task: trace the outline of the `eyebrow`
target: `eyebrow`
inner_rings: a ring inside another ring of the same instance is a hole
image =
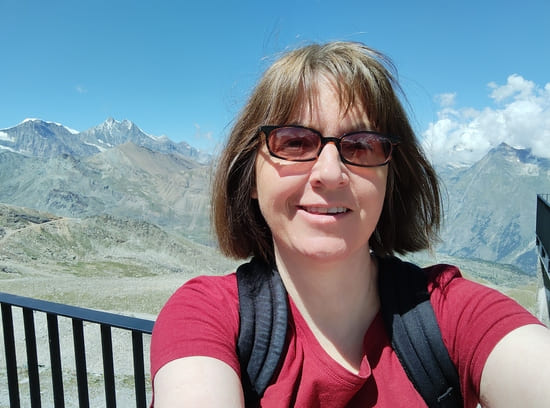
[[[341,132],[337,135],[332,135],[333,137],[337,137],[352,133],[364,131],[371,132],[376,132],[377,130],[372,128],[371,126],[367,125],[362,121],[360,124],[347,128],[345,132]],[[320,133],[324,136],[327,136],[317,128],[311,125],[296,121],[294,121],[284,124],[284,126],[297,126],[304,127],[315,130]]]

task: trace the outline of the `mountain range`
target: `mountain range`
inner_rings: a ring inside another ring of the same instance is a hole
[[[101,222],[118,224],[122,220],[133,220],[122,225],[132,229],[135,222],[150,224],[176,236],[206,247],[212,246],[209,218],[210,181],[213,157],[184,143],[175,143],[166,138],[147,135],[129,120],[119,121],[109,118],[104,123],[83,132],[77,132],[61,125],[36,119],[27,120],[12,128],[0,130],[0,202],[10,206],[10,211],[27,216],[30,209],[66,219],[84,220],[101,216]],[[527,150],[517,149],[503,143],[490,151],[478,162],[470,166],[437,168],[444,190],[445,221],[441,234],[442,242],[435,250],[440,253],[458,257],[510,264],[527,274],[534,275],[536,271],[535,232],[536,193],[550,193],[550,162]],[[78,223],[70,222],[67,228],[75,228]],[[7,238],[0,233],[0,244]],[[117,234],[124,234],[123,229],[117,228]]]
[[[211,155],[194,148],[184,142],[176,143],[164,136],[158,137],[147,134],[131,121],[127,120],[118,121],[110,117],[106,121],[93,128],[80,132],[73,130],[58,123],[44,121],[39,119],[27,119],[14,127],[0,130],[0,150],[6,150],[29,156],[47,158],[62,154],[66,154],[76,157],[88,157],[127,142],[131,142],[137,145],[162,153],[178,153],[202,163],[209,162]]]

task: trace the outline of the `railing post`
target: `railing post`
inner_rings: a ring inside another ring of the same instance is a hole
[[[136,408],[146,408],[145,378],[144,373],[143,341],[143,336],[141,332],[133,331],[132,332],[133,356],[135,389],[136,397]]]
[[[52,383],[54,402],[54,406],[57,408],[64,408],[65,405],[64,400],[64,395],[63,378],[60,347],[59,338],[59,331],[57,315],[48,312],[47,316],[48,332],[50,356],[51,367]]]
[[[541,313],[543,322],[548,322],[550,314],[550,229],[550,207],[549,194],[537,194],[537,201],[536,226],[536,242],[538,253],[538,263],[540,267],[543,285],[546,296],[546,311]]]
[[[102,324],[101,327],[101,337],[103,361],[104,377],[104,381],[106,404],[108,408],[116,408],[115,382],[114,373],[112,339],[110,326]]]
[[[17,365],[15,341],[14,332],[12,310],[11,305],[2,303],[1,306],[5,353],[6,359],[7,375],[9,392],[10,406],[12,408],[19,408],[20,406],[19,391],[17,369]]]
[[[74,347],[75,351],[75,358],[77,382],[79,405],[80,408],[89,408],[89,400],[86,361],[84,336],[83,321],[79,319],[72,319]]]
[[[38,363],[36,339],[36,335],[34,321],[34,310],[27,308],[23,308],[23,315],[26,347],[28,371],[29,387],[31,403],[31,407],[36,408],[40,408],[41,406],[40,385],[38,367]]]

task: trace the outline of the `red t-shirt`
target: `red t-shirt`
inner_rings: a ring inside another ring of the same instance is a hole
[[[262,407],[426,407],[426,404],[410,382],[390,344],[381,315],[377,315],[365,334],[364,345],[365,354],[358,374],[351,373],[331,358],[320,345],[290,298],[289,330],[287,340],[288,346],[280,371],[266,391],[261,401]],[[510,331],[527,324],[540,322],[515,302],[496,291],[462,278],[455,267],[438,265],[430,268],[430,282],[431,300],[445,343],[458,370],[466,407],[475,407],[478,402],[481,374],[488,355],[499,340]],[[152,378],[164,364],[176,359],[189,356],[209,356],[226,362],[240,375],[239,362],[235,351],[239,328],[238,295],[235,273],[221,277],[197,277],[179,288],[162,309],[154,326],[151,348],[151,366]]]

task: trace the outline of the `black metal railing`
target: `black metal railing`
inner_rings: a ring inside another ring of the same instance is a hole
[[[547,298],[548,313],[550,316],[550,255],[548,251],[550,251],[550,194],[538,194],[537,197],[536,232],[536,242],[539,258],[539,263],[541,267],[542,278]]]
[[[46,364],[39,364],[35,318],[35,314],[45,314],[47,330],[47,348],[42,343],[38,345],[48,349],[51,380],[51,393],[54,399],[45,406],[66,407],[66,394],[65,385],[68,380],[74,382],[74,378],[67,378],[67,367],[62,367],[62,355],[71,352],[61,348],[59,320],[64,319],[71,321],[78,407],[90,407],[90,401],[87,362],[85,327],[92,325],[100,328],[101,357],[94,354],[93,358],[102,360],[102,379],[104,391],[104,402],[99,405],[107,407],[117,407],[115,372],[115,361],[113,357],[113,340],[112,329],[131,334],[133,378],[136,408],[147,407],[147,389],[149,382],[146,383],[144,351],[144,335],[151,335],[154,321],[50,302],[3,293],[0,293],[1,312],[10,407],[16,408],[21,406],[20,383],[24,383],[28,387],[31,407],[41,407],[45,384],[41,387],[41,371]],[[17,346],[16,331],[17,325],[14,321],[13,307],[22,309],[24,341],[26,352],[26,378],[20,382],[19,375],[25,373],[24,364],[18,364],[17,353],[22,348]],[[95,402],[98,395],[93,395]]]

